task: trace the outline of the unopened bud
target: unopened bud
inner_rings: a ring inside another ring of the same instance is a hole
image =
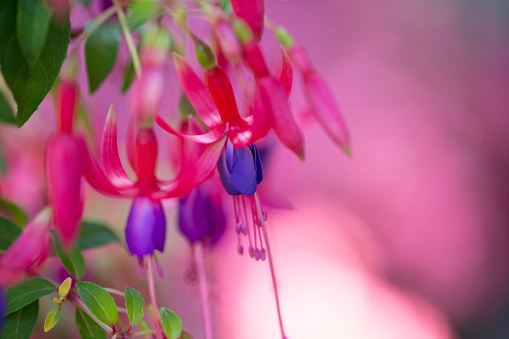
[[[198,61],[204,70],[208,70],[212,68],[217,66],[217,63],[215,55],[211,47],[204,42],[198,38],[194,38],[195,48],[195,53]]]

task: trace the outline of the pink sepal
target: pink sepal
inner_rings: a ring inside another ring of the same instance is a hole
[[[252,71],[256,78],[262,78],[270,76],[270,73],[264,58],[261,50],[258,44],[254,41],[250,41],[244,45],[243,54],[244,62]]]
[[[267,108],[271,113],[272,127],[276,135],[283,144],[292,151],[302,160],[304,159],[304,140],[300,129],[296,123],[293,117],[287,100],[285,91],[279,81],[271,77],[267,77],[258,81],[261,92]]]
[[[183,196],[210,176],[217,164],[217,162],[223,148],[226,139],[225,137],[215,143],[208,146],[198,159],[195,154],[193,156],[184,158],[181,170],[176,180],[168,186],[152,194],[152,199],[165,199]],[[190,153],[183,153],[187,155]]]
[[[63,80],[60,85],[58,94],[59,102],[59,122],[60,130],[68,133],[72,132],[73,126],[74,114],[76,110],[77,98],[77,91],[75,83],[69,80]]]
[[[317,119],[325,130],[337,145],[342,148],[347,155],[351,155],[351,149],[349,133],[346,124],[336,103],[328,87],[320,76],[316,73],[313,73],[305,78],[305,91],[309,101],[313,108],[314,113]]]
[[[178,77],[186,95],[200,118],[207,127],[211,129],[215,128],[221,122],[221,118],[218,110],[211,95],[208,91],[204,83],[198,76],[187,62],[178,54],[174,53],[174,60]]]
[[[293,71],[286,51],[283,46],[280,46],[280,48],[282,56],[282,61],[281,70],[279,78],[279,81],[283,87],[287,95],[288,99],[291,93],[293,78]]]
[[[133,114],[138,123],[138,125],[151,126],[154,119],[155,114],[158,110],[161,103],[165,86],[165,74],[163,66],[154,66],[150,67],[145,67],[141,78],[137,79],[133,85],[131,96],[131,106]]]
[[[112,105],[111,104],[108,114],[102,138],[101,146],[102,160],[106,175],[115,187],[129,187],[133,184],[127,175],[120,160],[117,142],[117,125],[115,113]]]
[[[294,65],[302,74],[306,75],[312,72],[314,72],[313,67],[309,58],[304,50],[301,46],[295,44],[289,49],[288,53],[291,61]]]
[[[220,139],[225,135],[226,126],[223,122],[210,131],[206,133],[197,135],[191,135],[183,134],[174,129],[167,123],[158,115],[156,117],[156,123],[162,128],[169,133],[183,139],[187,139],[198,143],[207,144],[211,144],[218,141]]]
[[[136,149],[135,151],[136,138],[136,134],[135,125],[133,119],[131,119],[128,124],[128,129],[126,135],[126,151],[129,163],[130,163],[131,168],[135,169],[135,157]]]
[[[264,23],[264,0],[231,0],[232,7],[237,17],[243,19],[250,27],[254,34],[257,41],[260,41],[263,33]]]
[[[64,246],[69,247],[74,241],[78,233],[79,227],[79,223],[82,213],[81,178],[83,170],[81,155],[78,144],[74,136],[66,133],[56,133],[50,137],[47,145],[45,162],[46,166],[46,175],[50,199],[53,211],[54,224]]]
[[[34,274],[47,258],[50,235],[49,231],[51,219],[51,210],[47,208],[43,210],[26,226],[21,234],[0,258],[0,285],[9,285],[14,283],[21,279],[27,273]]]
[[[229,22],[222,20],[218,20],[214,27],[217,43],[219,44],[221,52],[225,55],[226,58],[234,63],[238,63],[242,57],[242,47],[238,38],[234,31]]]

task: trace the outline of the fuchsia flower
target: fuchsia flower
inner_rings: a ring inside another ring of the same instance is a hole
[[[9,285],[14,283],[21,279],[26,274],[32,274],[36,272],[39,267],[43,264],[47,257],[49,248],[50,234],[49,230],[51,225],[51,214],[49,209],[44,209],[24,228],[22,233],[6,251],[0,257],[0,285]]]
[[[77,236],[83,208],[83,200],[81,188],[82,162],[79,149],[79,142],[73,133],[73,123],[77,100],[77,92],[75,83],[69,80],[62,80],[58,94],[59,130],[49,138],[46,146],[45,163],[49,197],[53,210],[53,221],[58,234],[64,246],[68,247],[73,244]]]
[[[260,41],[263,33],[264,23],[264,0],[231,0],[233,10],[238,18],[244,20],[248,25],[251,29],[254,35],[256,41]]]

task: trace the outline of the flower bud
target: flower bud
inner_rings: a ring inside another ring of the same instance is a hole
[[[78,143],[72,135],[64,133],[58,133],[51,136],[47,144],[45,158],[47,184],[50,201],[53,208],[53,214],[54,224],[62,242],[65,247],[70,247],[75,240],[79,230],[79,222],[82,216],[83,202],[81,189],[82,161]]]
[[[76,86],[74,82],[69,80],[63,80],[60,85],[58,95],[58,101],[59,123],[60,131],[67,133],[71,133],[73,129],[73,125],[74,115],[76,111],[77,105],[77,91]]]
[[[156,201],[146,197],[139,197],[134,199],[128,218],[125,230],[125,238],[128,250],[132,254],[141,257],[152,254],[156,250],[163,252],[164,248],[166,232],[166,224],[165,215],[160,201]]]
[[[198,61],[204,70],[208,70],[213,68],[217,66],[217,61],[214,53],[211,47],[204,42],[200,39],[195,37],[194,39],[195,47],[195,53]]]

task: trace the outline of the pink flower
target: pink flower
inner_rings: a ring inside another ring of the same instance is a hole
[[[264,23],[264,0],[232,0],[231,2],[233,10],[237,17],[245,21],[251,29],[254,35],[256,41],[260,41],[263,33]]]
[[[26,274],[35,273],[39,267],[43,264],[47,257],[50,237],[49,229],[51,224],[51,214],[49,209],[44,209],[24,228],[22,233],[6,251],[0,257],[0,285],[9,285],[14,283],[21,279]]]

